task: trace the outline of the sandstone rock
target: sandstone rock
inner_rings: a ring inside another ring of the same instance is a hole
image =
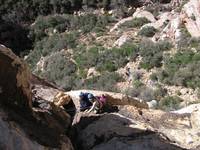
[[[158,132],[166,137],[175,144],[183,148],[188,149],[195,149],[200,146],[199,133],[199,121],[197,117],[199,114],[199,105],[196,110],[195,112],[193,109],[192,113],[184,113],[188,111],[186,111],[182,113],[170,112],[165,112],[157,110],[144,110],[146,109],[140,110],[133,108],[135,107],[127,106],[123,106],[123,108],[121,108],[119,113],[131,119],[134,119],[135,121],[144,122],[145,126],[152,131],[156,131]],[[196,120],[197,119],[197,121],[193,121]]]
[[[96,71],[95,67],[91,67],[93,68],[89,68],[87,75],[87,78],[90,78],[91,77],[100,75],[101,74],[97,71]]]
[[[156,20],[153,15],[153,14],[150,13],[150,12],[143,10],[142,10],[138,8],[134,14],[133,13],[133,18],[139,18],[144,17],[150,21],[153,22],[157,21]]]
[[[194,37],[200,37],[200,1],[198,0],[191,0],[186,4],[185,4],[183,8],[182,13],[185,14],[185,18],[184,16],[183,20],[185,23],[185,25],[187,29],[193,38]]]
[[[127,35],[123,35],[116,41],[115,42],[113,46],[113,47],[117,46],[120,47],[128,41],[129,39]]]
[[[119,26],[127,21],[130,21],[134,18],[132,17],[127,17],[129,18],[125,18],[121,20],[117,23],[114,25],[115,26],[111,28],[110,31],[111,32],[112,32],[118,28]]]
[[[111,114],[106,114],[102,116],[98,116],[82,117],[80,124],[76,124],[75,128],[77,129],[78,138],[77,139],[78,144],[79,142],[78,149],[88,150],[86,149],[99,150],[119,150],[124,149],[129,150],[133,149],[142,150],[155,150],[153,149],[160,150],[164,150],[168,149],[173,150],[181,150],[181,148],[177,148],[179,147],[173,145],[168,142],[166,142],[157,134],[153,132],[148,130],[145,126],[142,126],[142,122],[139,126],[139,123],[132,120],[124,117],[119,114],[115,113]],[[90,124],[87,123],[90,122]],[[82,123],[85,122],[84,124]]]
[[[0,46],[0,78],[1,76],[0,84],[1,90],[0,99],[0,103],[11,106],[11,105],[15,108],[19,109],[23,108],[23,110],[27,110],[31,111],[31,93],[29,80],[31,75],[28,68],[25,63],[22,62],[19,57],[18,57],[9,49],[1,45]]]
[[[160,39],[162,40],[169,39],[175,42],[177,42],[181,39],[180,38],[181,33],[179,29],[182,22],[181,18],[178,13],[172,13],[172,18],[168,24],[163,30],[160,34]]]
[[[154,109],[156,108],[158,102],[156,100],[152,100],[149,102],[147,102],[149,108]]]
[[[36,71],[44,71],[45,65],[45,57],[41,57],[37,64],[36,65]]]
[[[152,26],[156,29],[160,29],[162,27],[167,25],[170,20],[171,20],[172,16],[173,15],[169,12],[164,12],[166,13],[162,13],[158,18],[160,18],[156,21],[151,23],[146,24],[141,28],[148,26]],[[166,25],[165,24],[166,22]]]
[[[47,101],[43,100],[38,101],[38,106],[33,108],[32,105],[32,98],[34,101],[36,97],[32,96],[30,87],[34,85],[30,83],[31,79],[31,75],[25,63],[12,53],[12,51],[3,46],[0,46],[0,74],[1,78],[0,85],[1,88],[0,101],[0,149],[20,150],[39,149],[37,150],[52,149],[64,149],[73,150],[71,142],[67,136],[66,133],[71,125],[71,117],[65,111],[51,103]]]
[[[0,138],[0,149],[3,150],[7,149],[12,150],[37,150],[44,150],[45,148],[46,147],[39,144],[35,141],[30,140],[30,138],[28,138],[26,134],[17,124],[13,122],[9,123],[5,121],[4,121],[7,117],[5,113],[1,110],[0,111],[1,115],[0,116],[0,133],[1,131]]]

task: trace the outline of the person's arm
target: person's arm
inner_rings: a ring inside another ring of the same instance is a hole
[[[86,112],[90,112],[94,110],[97,104],[97,101],[93,102],[93,103],[92,107]]]

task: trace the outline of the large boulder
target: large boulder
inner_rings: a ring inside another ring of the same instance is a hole
[[[120,149],[130,150],[134,149],[141,150],[169,150],[167,149],[174,150],[180,150],[182,149],[170,143],[170,142],[161,138],[158,134],[147,129],[141,122],[137,122],[121,115],[117,113],[113,113],[111,114],[105,114],[101,116],[93,116],[89,115],[87,116],[82,116],[80,122],[74,126],[77,132],[77,138],[76,140],[78,144],[76,149],[81,149],[86,150],[90,149],[95,150],[122,150]]]
[[[0,145],[0,149],[19,150],[34,150],[55,149],[72,150],[73,148],[70,140],[65,133],[68,133],[71,125],[71,118],[68,113],[63,110],[52,103],[45,100],[39,98],[32,94],[31,87],[33,83],[31,85],[31,74],[26,64],[9,49],[0,44],[0,78],[1,76],[0,85]],[[37,101],[33,106],[32,100]],[[34,79],[35,83],[40,82],[35,80]],[[49,86],[52,84],[45,84]]]
[[[150,21],[151,22],[155,22],[156,20],[152,13],[149,12],[145,10],[143,10],[139,8],[138,8],[134,14],[133,13],[133,18],[139,18],[144,17]]]
[[[171,141],[173,141],[174,144],[179,146],[185,149],[194,149],[196,150],[200,145],[199,134],[199,128],[200,122],[198,118],[200,110],[199,104],[193,106],[191,106],[175,112],[165,112],[158,110],[139,110],[131,106],[124,106],[121,108],[119,113],[122,115],[141,123],[145,126],[152,131],[158,132],[159,133]]]
[[[185,15],[183,19],[185,23],[185,25],[188,31],[191,35],[193,37],[200,37],[200,1],[198,0],[190,0],[189,2],[185,4],[183,8],[182,13]]]
[[[28,68],[25,63],[22,62],[19,57],[16,56],[11,50],[7,48],[2,45],[0,45],[0,79],[1,77],[0,83],[0,87],[1,91],[0,96],[0,103],[5,104],[5,106],[11,106],[11,104],[14,108],[26,110],[30,110],[31,108],[31,93],[29,79],[30,81],[30,73]]]

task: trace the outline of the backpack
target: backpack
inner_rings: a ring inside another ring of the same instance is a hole
[[[106,103],[106,98],[103,94],[102,96],[98,96],[96,97],[99,104],[99,108],[101,109]]]

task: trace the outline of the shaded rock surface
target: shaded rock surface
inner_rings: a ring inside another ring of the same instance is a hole
[[[31,93],[29,79],[30,81],[30,73],[26,65],[9,49],[8,49],[2,45],[0,45],[0,78],[1,76],[0,85],[1,90],[0,97],[0,102],[5,104],[6,105],[13,105],[11,106],[19,109],[22,108],[25,110],[29,110],[30,112],[31,104]]]
[[[168,140],[161,138],[161,136],[157,133],[147,129],[144,125],[121,115],[117,113],[113,113],[111,114],[105,114],[100,117],[101,116],[95,116],[85,117],[81,118],[80,123],[76,124],[74,127],[76,128],[78,137],[77,139],[79,144],[78,144],[76,148],[78,149],[82,149],[87,150],[85,149],[100,150],[116,150],[125,149],[150,150],[155,150],[153,149],[162,150],[179,150],[183,149],[171,144]],[[85,124],[81,123],[85,121]],[[92,122],[89,125],[88,122]]]

